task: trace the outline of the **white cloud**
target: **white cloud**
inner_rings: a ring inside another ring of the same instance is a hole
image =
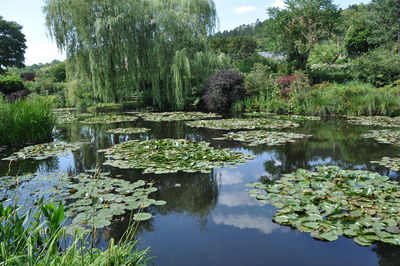
[[[267,7],[269,8],[273,8],[273,7],[281,9],[285,9],[287,6],[284,2],[283,0],[278,0],[274,1],[272,4],[268,4]]]
[[[227,185],[232,185],[239,184],[243,182],[244,175],[240,172],[236,170],[235,171],[231,170],[222,170],[219,175],[219,178],[220,184]]]
[[[233,226],[242,229],[256,229],[266,234],[270,234],[275,230],[280,228],[280,226],[272,222],[271,218],[263,217],[259,217],[246,214],[240,215],[213,215],[212,217],[213,221],[217,224],[224,224],[229,226]]]
[[[264,205],[264,204],[250,197],[249,198],[248,192],[244,191],[240,192],[228,193],[223,193],[219,196],[218,203],[229,207],[244,206],[260,206]]]
[[[242,14],[246,13],[251,12],[257,9],[257,7],[253,6],[241,6],[239,7],[235,7],[234,9],[234,13],[238,14]]]

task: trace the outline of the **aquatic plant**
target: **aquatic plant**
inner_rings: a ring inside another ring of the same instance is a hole
[[[342,235],[353,237],[355,242],[361,245],[371,245],[376,240],[395,245],[400,245],[400,224],[398,218],[400,214],[400,191],[398,183],[376,173],[357,170],[342,170],[335,166],[320,166],[314,171],[300,169],[293,173],[284,175],[278,180],[269,184],[253,183],[247,186],[258,188],[249,192],[251,196],[263,202],[269,202],[278,209],[273,219],[277,223],[291,226],[305,232],[310,232],[313,237],[324,240],[333,241]]]
[[[370,130],[370,133],[361,135],[361,137],[366,138],[371,138],[381,143],[388,144],[400,145],[400,131],[398,130]]]
[[[291,142],[295,142],[300,139],[311,137],[310,135],[299,134],[295,133],[281,132],[275,132],[259,130],[254,131],[248,131],[232,132],[225,134],[220,138],[213,138],[216,140],[232,140],[236,141],[245,142],[250,146],[256,146],[262,144],[271,145],[280,145]]]
[[[179,121],[192,120],[204,119],[209,118],[220,118],[221,116],[217,114],[212,113],[192,112],[163,112],[161,113],[137,113],[135,114],[141,117],[146,121],[157,122]]]
[[[371,161],[371,163],[378,164],[387,168],[394,171],[400,171],[400,158],[396,158],[384,157],[379,161]]]
[[[191,127],[204,128],[216,129],[225,130],[252,129],[278,129],[299,127],[299,124],[293,122],[288,120],[267,119],[263,118],[252,118],[246,119],[230,118],[232,119],[210,120],[202,120],[187,122],[186,125]]]
[[[113,134],[135,134],[144,133],[150,131],[150,129],[146,128],[118,128],[114,129],[110,129],[106,131],[106,133]]]
[[[347,119],[348,122],[353,124],[360,125],[368,126],[385,127],[400,127],[400,117],[394,117],[378,116],[358,117],[348,116]]]
[[[68,248],[65,246],[61,247],[61,240],[66,238],[65,230],[63,226],[65,221],[64,206],[62,203],[56,204],[53,202],[45,202],[41,199],[36,207],[30,209],[30,211],[21,213],[20,206],[13,204],[5,204],[0,201],[0,238],[1,244],[0,260],[2,265],[31,265],[35,266],[46,265],[100,265],[104,266],[111,265],[145,265],[148,260],[145,256],[147,250],[141,251],[136,249],[131,231],[127,233],[125,238],[116,243],[112,238],[107,248],[103,251],[93,247],[90,242],[95,238],[95,232],[91,236],[89,240],[86,235],[77,231],[68,237]]]
[[[127,122],[136,121],[137,119],[137,117],[133,116],[113,115],[101,115],[103,116],[98,116],[86,119],[81,121],[81,123],[86,124],[107,124],[116,123]]]
[[[314,116],[296,115],[277,115],[273,113],[263,112],[250,112],[248,113],[244,113],[243,115],[247,117],[269,118],[276,119],[286,119],[290,120],[309,121],[320,121],[322,117],[318,116]]]
[[[68,232],[84,227],[101,228],[110,225],[113,217],[124,214],[128,210],[137,212],[132,216],[135,221],[143,221],[153,218],[151,214],[142,211],[151,205],[165,205],[166,201],[150,199],[149,195],[158,189],[151,184],[141,180],[131,183],[129,181],[111,178],[109,173],[101,173],[96,170],[90,170],[84,173],[74,176],[62,172],[47,174],[33,174],[16,177],[8,176],[0,178],[0,190],[5,193],[0,193],[0,201],[12,198],[18,198],[18,204],[22,206],[21,210],[27,211],[33,207],[34,202],[36,202],[42,197],[50,197],[56,201],[67,201],[65,215],[71,218],[72,222],[68,227]]]
[[[103,164],[124,169],[144,169],[144,173],[153,173],[158,174],[173,173],[180,171],[187,172],[201,172],[206,173],[211,172],[212,169],[229,165],[241,164],[254,157],[252,156],[238,152],[234,152],[226,149],[218,149],[211,147],[209,143],[203,141],[199,142],[194,142],[189,140],[177,139],[168,139],[154,140],[143,141],[133,140],[119,144],[107,149],[98,151],[103,153],[110,158]]]
[[[29,146],[24,148],[19,151],[14,153],[10,156],[2,159],[3,160],[20,160],[28,159],[41,160],[49,158],[55,156],[62,156],[66,155],[71,152],[80,149],[83,143],[73,143],[55,142],[50,143],[40,144],[37,145]]]
[[[64,112],[66,113],[55,112],[55,113],[57,117],[57,123],[62,124],[70,123],[84,119],[88,118],[93,116],[93,114],[87,113],[78,113]]]
[[[67,216],[74,217],[71,224],[76,225],[86,224],[96,228],[101,228],[110,225],[112,217],[116,215],[122,215],[128,210],[139,210],[133,217],[134,220],[141,221],[147,220],[154,217],[149,213],[139,211],[151,205],[165,205],[165,201],[149,199],[149,194],[158,190],[152,185],[141,180],[131,183],[125,180],[110,178],[108,173],[95,173],[94,175],[86,174],[80,174],[74,177],[66,187],[70,195],[63,197],[66,201],[71,199],[75,201],[67,206]]]

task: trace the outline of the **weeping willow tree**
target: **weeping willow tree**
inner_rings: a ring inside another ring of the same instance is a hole
[[[71,93],[79,94],[78,97],[90,96],[99,101],[119,101],[139,90],[148,92],[152,95],[153,104],[161,109],[185,109],[199,92],[207,77],[217,69],[229,66],[229,61],[226,57],[214,54],[209,47],[207,36],[212,32],[216,24],[216,12],[213,0],[46,0],[44,10],[49,31],[59,48],[66,52],[68,65],[67,70],[68,79],[75,82]],[[80,84],[87,89],[78,88]]]

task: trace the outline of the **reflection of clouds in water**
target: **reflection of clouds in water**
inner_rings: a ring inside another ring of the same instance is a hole
[[[213,221],[217,224],[222,224],[236,227],[242,229],[256,229],[266,234],[269,234],[281,227],[280,226],[272,222],[271,218],[263,217],[252,216],[247,214],[242,214],[238,215],[213,215],[212,217]]]
[[[219,178],[220,184],[225,185],[232,185],[239,184],[243,182],[244,174],[239,171],[235,170],[222,170],[221,172],[217,173],[217,175]]]
[[[250,197],[246,191],[241,191],[243,192],[226,193],[222,193],[219,197],[219,201],[218,199],[219,204],[224,205],[229,207],[242,206],[263,206],[264,204]]]

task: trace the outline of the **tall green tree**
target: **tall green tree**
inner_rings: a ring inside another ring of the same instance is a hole
[[[373,0],[371,6],[372,20],[374,24],[373,36],[370,41],[378,45],[390,42],[397,42],[398,48],[398,52],[400,55],[400,1],[396,0]]]
[[[6,21],[0,15],[0,73],[4,72],[7,67],[24,67],[24,57],[26,46],[25,42],[26,42],[25,36],[22,32],[22,26],[14,22]]]
[[[68,57],[67,64],[67,76],[76,81],[81,80],[80,84],[87,84],[91,93],[95,99],[103,101],[118,101],[138,90],[143,90],[151,94],[153,103],[161,109],[181,109],[188,108],[190,101],[198,94],[205,79],[213,73],[215,68],[227,64],[225,59],[214,54],[209,47],[208,35],[213,32],[216,21],[216,12],[213,0],[53,0],[47,0],[44,9],[49,30],[60,48],[66,51]]]
[[[299,69],[304,69],[311,51],[318,42],[331,36],[336,30],[337,24],[340,18],[340,11],[337,6],[332,3],[332,0],[286,0],[285,3],[288,6],[284,9],[274,8],[268,8],[269,19],[265,23],[265,35],[268,47],[275,51],[285,53],[289,62],[293,64],[294,68]]]

